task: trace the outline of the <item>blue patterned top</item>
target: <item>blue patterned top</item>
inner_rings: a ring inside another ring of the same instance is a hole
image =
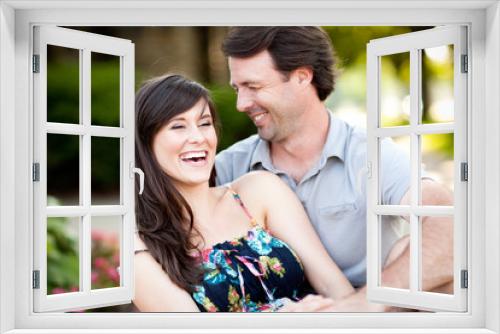
[[[192,296],[201,312],[253,312],[274,311],[283,305],[284,299],[299,300],[307,294],[312,292],[305,278],[302,264],[291,248],[284,242],[274,237],[267,231],[256,223],[244,206],[237,194],[233,192],[233,196],[239,203],[251,220],[253,227],[242,237],[220,243],[202,251],[200,260],[204,271],[204,275],[202,284],[195,286],[195,291]]]

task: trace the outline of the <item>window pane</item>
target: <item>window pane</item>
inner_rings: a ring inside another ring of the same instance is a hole
[[[409,125],[410,113],[410,56],[409,52],[405,52],[397,54],[389,55],[380,57],[380,126],[385,127]]]
[[[410,246],[410,240],[409,236],[410,226],[409,222],[402,217],[393,215],[384,215],[379,217],[381,242],[380,259],[381,266],[379,274],[381,274],[385,267],[387,266],[405,251],[406,247]],[[402,281],[403,286],[409,289],[409,284],[410,264],[408,260],[408,266],[401,271],[398,279]],[[396,285],[391,282],[384,281],[380,277],[380,286],[389,287],[396,287]]]
[[[423,178],[428,177],[443,185],[449,193],[449,197],[446,201],[437,203],[432,205],[453,205],[453,197],[454,181],[455,177],[454,172],[454,134],[431,134],[429,135],[421,135],[420,141],[421,153],[421,174]],[[426,204],[421,201],[424,194],[421,194],[420,199],[420,204]]]
[[[80,143],[79,136],[75,135],[47,134],[47,205],[51,206],[66,205],[80,205],[79,186],[79,173],[80,169],[79,162],[79,149]]]
[[[379,198],[378,203],[383,204],[400,205],[400,200],[401,192],[405,193],[409,191],[411,182],[410,165],[410,136],[386,137],[379,141],[379,150],[380,154],[379,159]],[[408,197],[409,202],[412,199]]]
[[[79,245],[80,217],[47,217],[47,295],[79,291]]]
[[[92,205],[107,205],[111,204],[120,205],[120,138],[96,137],[91,137],[91,167],[92,193],[91,197]]]
[[[91,218],[92,238],[92,242],[91,259],[92,263],[91,274],[91,289],[97,289],[115,287],[120,287],[120,281],[119,269],[120,263],[120,253],[122,218],[121,216],[95,216]]]
[[[422,108],[421,122],[425,124],[429,123],[454,122],[454,52],[453,45],[445,45],[437,47],[422,50],[421,64],[422,82]]]
[[[441,263],[437,266],[431,261],[435,261],[433,253],[426,253],[424,243],[421,247],[422,275],[422,283],[427,279],[434,281],[441,278],[451,278],[451,280],[448,284],[444,284],[433,290],[431,292],[436,292],[448,294],[454,294],[453,287],[453,226],[454,221],[452,216],[437,217],[435,216],[424,216],[420,218],[422,226],[422,233],[429,242],[439,245],[438,247],[450,246],[450,263]],[[431,291],[428,287],[424,286],[422,288],[423,291]],[[447,234],[445,239],[442,234]],[[440,230],[435,231],[436,227]],[[421,240],[422,243],[427,241]]]
[[[79,103],[80,81],[79,71],[80,65],[79,54],[81,50],[49,45],[47,45],[47,122],[71,123],[78,124],[80,121],[80,110]]]
[[[120,57],[92,52],[91,57],[91,121],[93,126],[94,125],[120,127]]]

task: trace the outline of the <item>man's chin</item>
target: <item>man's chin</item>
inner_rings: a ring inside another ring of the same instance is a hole
[[[273,141],[274,137],[274,133],[270,133],[269,131],[266,131],[260,128],[258,128],[258,134],[261,139],[267,141]]]

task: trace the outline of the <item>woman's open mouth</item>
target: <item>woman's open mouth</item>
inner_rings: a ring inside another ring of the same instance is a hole
[[[208,152],[206,151],[189,151],[191,152],[186,152],[180,155],[180,158],[183,162],[195,167],[204,166],[207,162]]]

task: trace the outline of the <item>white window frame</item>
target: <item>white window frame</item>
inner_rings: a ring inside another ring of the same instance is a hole
[[[34,1],[3,0],[0,4],[0,273],[0,333],[117,333],[116,328],[129,328],[128,333],[154,332],[142,329],[146,326],[168,332],[181,332],[190,333],[204,333],[263,332],[257,328],[275,328],[265,332],[400,333],[500,333],[500,289],[499,285],[500,271],[500,180],[499,175],[500,115],[500,9],[498,1],[418,1],[287,1],[206,1],[192,0],[164,2],[154,1]],[[33,219],[31,168],[33,126],[30,111],[32,107],[30,64],[32,28],[34,24],[143,26],[150,25],[295,25],[303,24],[326,25],[423,25],[466,24],[470,26],[471,83],[468,130],[469,135],[470,197],[468,255],[470,262],[468,312],[425,314],[414,313],[392,314],[67,314],[32,314],[31,281],[31,226]]]
[[[470,71],[462,71],[462,56],[467,55],[467,26],[447,25],[426,30],[372,40],[367,48],[367,144],[369,173],[367,189],[367,283],[369,300],[405,307],[411,306],[420,309],[435,311],[445,310],[462,312],[467,310],[467,289],[461,287],[461,270],[467,270],[467,181],[460,178],[461,163],[467,163],[467,101],[468,93],[467,84]],[[421,124],[421,118],[422,77],[422,53],[425,48],[453,45],[453,74],[454,120],[446,123]],[[451,216],[453,227],[453,294],[444,294],[422,291],[422,227],[421,216]],[[419,204],[421,199],[421,134],[442,134],[450,133],[454,135],[453,163],[454,167],[454,199],[452,206],[427,206]],[[410,121],[407,126],[383,127],[380,123],[382,114],[381,107],[381,88],[382,82],[381,57],[403,53],[409,54],[410,64]],[[381,275],[383,264],[380,255],[383,222],[382,215],[403,216],[409,217],[410,256],[409,279],[409,289],[401,289],[381,286]],[[382,203],[381,174],[381,143],[383,139],[398,136],[410,136],[410,187],[411,199],[408,205],[386,205]]]
[[[39,58],[39,66],[38,73],[33,74],[34,105],[33,103],[34,162],[39,164],[39,181],[33,183],[34,207],[33,230],[34,251],[33,258],[34,268],[39,274],[39,288],[34,290],[34,312],[76,310],[86,308],[129,303],[133,297],[133,235],[135,228],[134,175],[133,170],[135,145],[134,80],[134,44],[127,40],[58,27],[48,26],[36,26],[34,30],[34,52]],[[49,295],[47,289],[47,217],[74,217],[78,218],[79,270],[79,291],[75,292]],[[79,124],[47,122],[47,45],[78,50],[79,66]],[[79,136],[79,204],[68,206],[48,206],[47,199],[47,134],[59,134]],[[120,220],[119,230],[120,282],[119,286],[105,289],[91,289],[91,237],[93,216],[118,216]],[[97,126],[91,124],[91,60],[93,52],[110,55],[118,57],[120,78],[119,87],[119,114],[120,124],[116,126]],[[112,205],[92,205],[91,174],[91,141],[93,137],[107,137],[119,140],[119,203]]]

